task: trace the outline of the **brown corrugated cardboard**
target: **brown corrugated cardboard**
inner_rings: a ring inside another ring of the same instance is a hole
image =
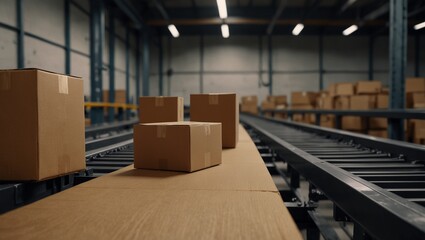
[[[386,118],[369,118],[369,128],[372,129],[386,129],[388,126],[388,122]]]
[[[183,171],[191,172],[216,165],[221,164],[222,135],[221,130],[221,123],[191,122],[168,122],[164,123],[157,123],[139,124],[134,126],[134,160],[135,168]]]
[[[90,118],[86,118],[85,121],[85,126],[90,126],[91,124],[91,119]]]
[[[287,96],[285,95],[280,95],[278,96],[267,96],[267,100],[268,102],[272,102],[276,104],[277,105],[286,105],[287,103]]]
[[[298,110],[310,110],[314,109],[314,106],[306,104],[294,104],[296,105],[291,105],[291,109]]]
[[[30,231],[33,239],[77,239],[82,237],[90,239],[126,238],[155,239],[199,239],[203,238],[232,239],[276,239],[297,240],[302,238],[298,229],[285,206],[253,142],[242,127],[240,139],[248,142],[240,143],[236,149],[223,149],[223,163],[215,167],[189,174],[178,172],[135,169],[131,166],[74,187],[28,206],[0,215],[0,236],[7,239],[16,239],[27,238]],[[76,221],[85,226],[83,230],[74,226]],[[197,227],[190,227],[194,222]]]
[[[354,95],[355,91],[354,90],[354,84],[352,83],[338,83],[336,86],[336,95],[339,96],[349,96]]]
[[[342,119],[342,129],[345,130],[350,130],[361,131],[366,129],[366,119],[361,117],[351,116],[343,116]]]
[[[384,130],[368,130],[367,134],[371,136],[383,138],[388,138],[388,134],[386,129]]]
[[[424,93],[420,92],[422,93],[413,93],[412,99],[413,101],[413,108],[418,109],[420,109],[425,108],[425,91]]]
[[[381,81],[358,81],[356,85],[356,93],[359,94],[375,94],[380,93],[382,89],[382,85]]]
[[[320,109],[331,110],[335,108],[334,105],[334,97],[330,97],[328,96],[326,97],[322,97],[318,98],[317,103],[318,109]]]
[[[115,97],[114,95],[115,101],[113,102],[117,103],[120,103],[125,104],[126,102],[126,90],[115,90]],[[103,102],[110,102],[109,99],[109,90],[104,90],[103,93]]]
[[[368,110],[376,108],[376,96],[372,95],[355,95],[350,97],[350,109],[353,110]]]
[[[406,93],[419,92],[425,92],[425,78],[407,78],[406,81],[405,87],[405,91]]]
[[[261,105],[261,109],[264,110],[274,110],[276,106],[275,103],[276,102],[262,101]]]
[[[206,122],[218,122],[222,123],[222,147],[235,147],[238,141],[239,117],[238,101],[236,93],[224,93],[222,94],[192,94],[190,97],[190,115],[191,121]]]
[[[335,116],[331,115],[321,115],[321,117],[320,126],[325,127],[331,128],[335,128]]]
[[[41,180],[67,174],[81,170],[85,168],[85,135],[83,82],[80,78],[62,75],[38,69],[23,69],[19,70],[0,70],[0,107],[1,111],[0,118],[0,180]]]
[[[239,111],[246,113],[250,113],[256,115],[258,114],[258,108],[257,104],[247,103],[242,103],[241,106],[241,110]]]
[[[388,108],[389,99],[387,94],[381,94],[377,95],[377,108],[380,109],[384,109]]]
[[[350,97],[348,96],[339,96],[341,97],[336,97],[334,101],[335,105],[334,105],[336,110],[346,110],[350,109]]]
[[[292,121],[299,122],[303,122],[304,120],[304,115],[302,114],[293,114],[292,117]]]
[[[139,102],[139,119],[140,123],[168,122],[179,121],[183,121],[184,117],[184,105],[182,97],[164,97],[161,96],[157,97],[140,97]]]
[[[337,94],[337,84],[335,83],[331,84],[328,87],[328,93],[330,97],[335,97]]]
[[[291,95],[291,104],[294,105],[314,105],[317,95],[317,93],[313,92],[292,92]]]
[[[258,97],[254,95],[250,96],[243,96],[241,99],[241,103],[244,104],[253,104],[257,105],[258,101]]]

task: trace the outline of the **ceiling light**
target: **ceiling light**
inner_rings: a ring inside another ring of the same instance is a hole
[[[217,4],[220,18],[223,19],[227,18],[228,14],[227,15],[227,10],[226,1],[224,0],[217,0]]]
[[[425,22],[424,22],[414,25],[414,29],[417,30],[421,29],[425,27]]]
[[[229,26],[226,24],[222,24],[221,26],[221,30],[223,38],[229,38],[230,34],[229,30]]]
[[[358,26],[356,25],[352,25],[343,31],[343,35],[347,36],[351,34],[357,30],[358,28]]]
[[[302,30],[303,30],[304,26],[304,25],[300,23],[298,24],[297,24],[294,28],[292,32],[292,34],[296,36],[299,35]]]
[[[174,24],[170,24],[169,26],[168,24],[168,28],[170,32],[174,38],[178,38],[179,37],[179,33],[175,25]]]

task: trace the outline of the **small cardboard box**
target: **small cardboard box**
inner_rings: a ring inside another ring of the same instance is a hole
[[[320,124],[320,126],[325,127],[331,128],[335,128],[335,116],[331,115],[321,115]]]
[[[367,134],[374,137],[387,138],[388,138],[388,132],[385,128],[385,130],[368,130]]]
[[[350,97],[348,96],[340,96],[335,98],[334,106],[336,110],[346,110],[350,109]]]
[[[85,128],[83,82],[81,78],[63,75],[38,69],[23,69],[19,70],[0,70],[0,107],[1,111],[0,118],[0,180],[7,181],[43,180],[79,171],[85,169]]]
[[[258,97],[254,95],[250,96],[243,96],[241,99],[241,104],[246,104],[250,105],[248,104],[255,105],[253,104],[257,105],[258,101]]]
[[[184,117],[184,105],[182,97],[161,97],[140,97],[139,102],[139,122],[142,123],[168,122],[183,121]]]
[[[342,129],[345,130],[350,130],[361,131],[366,129],[366,119],[362,117],[352,116],[346,116],[342,117]]]
[[[125,104],[126,102],[126,91],[124,90],[115,90],[114,95],[115,93],[114,97],[115,101],[113,102],[118,103]],[[103,93],[103,102],[110,102],[109,99],[109,95],[110,91],[108,90],[104,90]]]
[[[425,91],[424,93],[420,92],[416,93],[413,93],[412,95],[413,104],[413,108],[418,109],[420,109],[425,108]]]
[[[222,140],[221,123],[191,122],[169,122],[167,123],[158,123],[138,124],[134,126],[134,167],[145,169],[167,170],[191,172],[221,164],[222,160]]]
[[[317,96],[317,93],[313,92],[292,92],[291,95],[291,104],[294,105],[315,105],[315,101]]]
[[[250,113],[256,115],[258,115],[258,108],[257,104],[249,103],[242,103],[241,105],[241,109],[240,111],[244,113]]]
[[[335,97],[337,94],[337,83],[332,83],[334,84],[330,84],[328,87],[328,91],[327,91],[329,96],[331,97]]]
[[[192,94],[190,97],[190,115],[191,121],[206,122],[218,122],[222,123],[222,143],[224,148],[233,148],[237,145],[239,133],[238,134],[239,124],[239,106],[237,96],[235,93],[225,93],[221,94]]]
[[[387,118],[378,118],[374,117],[376,118],[369,118],[369,128],[372,129],[386,129],[388,127],[388,123]]]
[[[334,97],[333,97],[325,96],[327,97],[322,97],[318,98],[317,103],[317,105],[319,109],[330,110],[334,109]]]
[[[268,102],[272,102],[276,104],[277,105],[286,105],[287,103],[287,96],[285,95],[280,95],[278,96],[267,96],[267,100]]]
[[[274,110],[276,106],[275,102],[271,102],[266,100],[267,101],[262,101],[261,105],[261,109],[264,110]]]
[[[354,95],[355,91],[354,90],[354,84],[352,83],[338,83],[336,86],[336,96],[350,96]]]
[[[353,110],[368,110],[376,108],[376,96],[372,95],[355,95],[350,97],[350,109]]]
[[[406,80],[405,87],[405,91],[406,93],[419,92],[425,92],[425,78],[407,78]]]
[[[377,95],[377,108],[380,109],[387,109],[389,104],[389,98],[387,94],[381,94]]]
[[[375,94],[380,93],[382,89],[382,85],[381,81],[358,81],[356,85],[356,90],[357,94]]]

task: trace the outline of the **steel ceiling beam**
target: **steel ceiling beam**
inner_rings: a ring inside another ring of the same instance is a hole
[[[114,2],[120,9],[122,11],[135,23],[135,26],[134,26],[136,29],[140,29],[144,26],[142,18],[139,15],[135,10],[135,7],[133,6],[125,0],[113,0]]]
[[[268,26],[266,33],[269,35],[271,35],[273,31],[274,27],[276,24],[276,23],[280,17],[283,11],[286,6],[287,2],[287,0],[281,0],[281,1],[277,10],[275,14],[272,19],[272,20]]]

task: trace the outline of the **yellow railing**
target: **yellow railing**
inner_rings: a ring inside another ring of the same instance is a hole
[[[121,103],[117,103],[101,102],[85,102],[84,107],[85,105],[85,108],[99,107],[108,108],[117,108],[128,109],[137,109],[139,105]]]

